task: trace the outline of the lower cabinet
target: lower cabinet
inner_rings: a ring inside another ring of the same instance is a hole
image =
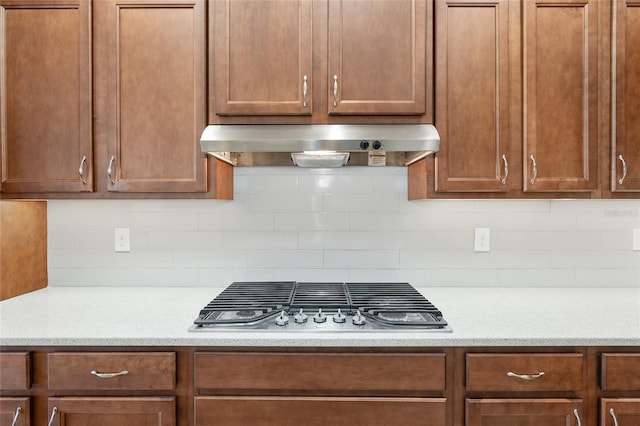
[[[600,421],[599,426],[621,426],[640,425],[640,353],[613,353],[605,352],[600,354]]]
[[[175,397],[62,397],[60,398],[50,398],[48,403],[50,416],[49,421],[49,426],[78,426],[101,425],[136,426],[172,426],[176,424],[175,413]]]
[[[222,396],[218,397],[195,397],[195,424],[199,426],[214,425],[226,426],[249,425],[253,424],[285,426],[310,425],[373,425],[388,426],[425,425],[442,426],[446,425],[446,398],[400,398],[364,397],[298,397],[252,396],[248,397],[234,396]]]
[[[582,400],[536,398],[530,399],[521,399],[466,399],[466,425],[471,426],[532,426],[536,425],[555,426],[580,426],[584,424],[584,420],[581,416],[582,410]]]
[[[30,398],[26,397],[0,397],[0,425],[23,426],[31,425],[30,410]]]
[[[640,425],[640,397],[638,398],[602,398],[600,406],[600,426],[625,426]]]

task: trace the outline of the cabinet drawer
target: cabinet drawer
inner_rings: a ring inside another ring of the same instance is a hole
[[[467,390],[472,391],[573,391],[583,389],[583,354],[467,354],[466,361],[466,370]]]
[[[337,390],[352,391],[442,391],[445,386],[445,354],[300,354],[278,353],[195,353],[195,386],[200,389],[227,390],[299,390],[322,391]]]
[[[49,353],[48,360],[49,389],[58,390],[174,390],[176,380],[176,355],[172,352],[101,352],[99,353]]]
[[[601,359],[601,389],[606,390],[640,391],[640,354],[602,354]]]
[[[0,353],[0,389],[5,390],[25,390],[30,388],[30,354],[27,352],[10,352],[6,353]]]

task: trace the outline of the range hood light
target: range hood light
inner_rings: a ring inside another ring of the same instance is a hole
[[[350,155],[348,152],[341,152],[321,150],[319,151],[313,151],[295,152],[291,153],[291,158],[295,166],[310,168],[334,168],[344,166],[346,165],[349,159]]]

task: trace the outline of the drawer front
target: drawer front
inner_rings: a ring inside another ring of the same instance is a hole
[[[0,353],[0,389],[5,390],[26,390],[30,388],[30,354],[27,352],[8,352],[4,353]]]
[[[324,391],[333,390],[356,391],[442,391],[445,386],[445,354],[300,354],[278,353],[196,353],[195,358],[196,372],[195,379],[196,387],[200,389],[225,390],[301,390]]]
[[[601,359],[601,386],[603,390],[640,391],[640,354],[602,354]]]
[[[472,391],[573,391],[582,390],[584,386],[583,361],[583,354],[467,354],[466,361],[466,370],[467,390]]]
[[[176,354],[172,352],[101,352],[99,353],[49,353],[48,358],[49,389],[56,390],[174,390],[176,380]]]
[[[295,426],[303,424],[322,425],[373,425],[396,426],[417,425],[446,426],[446,400],[442,398],[389,398],[323,397],[263,397],[195,397],[195,426],[277,425],[282,426]]]

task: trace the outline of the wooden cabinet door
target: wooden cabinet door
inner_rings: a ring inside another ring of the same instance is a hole
[[[612,46],[613,50],[612,55],[612,118],[613,136],[612,140],[611,179],[611,188],[613,192],[640,192],[640,52],[638,48],[640,44],[640,0],[621,0],[613,2],[612,36],[614,40]]]
[[[209,96],[209,122],[215,122],[215,115],[310,115],[312,111],[312,0],[282,0],[266,1],[244,0],[219,0],[211,3],[211,26],[209,78],[212,90]]]
[[[445,426],[446,399],[442,398],[381,398],[327,397],[195,397],[195,425],[200,426],[230,426],[259,424],[263,426],[328,425],[326,424],[346,426],[360,425],[377,426],[395,426],[416,425]]]
[[[507,0],[487,1],[448,0],[436,2],[436,77],[436,125],[441,137],[440,149],[435,158],[436,177],[435,184],[436,191],[451,192],[504,192],[509,190],[513,175],[508,176],[508,166],[516,161],[511,154],[509,143],[509,5],[514,2]]]
[[[577,426],[587,423],[583,415],[582,404],[580,400],[555,399],[466,399],[466,426],[537,426],[541,425],[550,426]]]
[[[53,419],[52,426],[76,426],[99,425],[139,426],[172,426],[176,424],[175,411],[175,398],[171,397],[62,397],[62,398],[49,398],[49,418]]]
[[[0,0],[0,151],[1,191],[14,193],[37,192],[70,192],[93,191],[92,169],[93,155],[92,149],[91,64],[90,39],[91,3],[84,0]]]
[[[5,426],[3,425],[27,426],[31,425],[30,410],[30,400],[26,397],[0,397],[0,425]]]
[[[640,398],[604,398],[601,400],[600,419],[599,426],[619,426],[636,425],[640,424]]]
[[[524,117],[523,129],[524,137],[524,191],[589,191],[597,189],[598,177],[598,122],[598,18],[597,13],[599,0],[568,0],[560,4],[554,0],[525,0],[523,9]]]
[[[160,2],[152,0],[108,0],[94,3],[96,19],[94,23],[99,53],[96,63],[96,72],[106,83],[95,96],[102,112],[99,140],[106,146],[105,163],[101,165],[101,172],[106,172],[108,190],[126,192],[206,192],[206,157],[200,150],[199,137],[205,126],[205,28],[205,2],[188,0],[171,0]]]
[[[377,1],[329,0],[328,31],[328,114],[379,115],[399,114],[406,115],[426,114],[426,35],[427,9],[425,0],[383,0]]]

